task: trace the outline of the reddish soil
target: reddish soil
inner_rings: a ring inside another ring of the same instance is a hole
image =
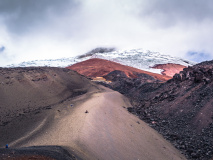
[[[157,69],[162,69],[163,71],[161,72],[163,76],[164,75],[172,77],[177,73],[178,73],[184,69],[185,68],[187,67],[179,64],[175,64],[169,63],[167,64],[158,64],[152,67],[152,68]]]
[[[108,74],[113,71],[117,70],[121,71],[125,73],[127,77],[132,78],[137,78],[137,74],[141,73],[149,75],[159,80],[164,81],[171,79],[171,76],[163,75],[158,74],[145,71],[128,66],[123,65],[118,63],[102,59],[96,58],[92,59],[91,59],[78,63],[77,63],[71,66],[67,67],[69,69],[74,70],[81,74],[85,76],[93,79],[97,77],[102,77]]]

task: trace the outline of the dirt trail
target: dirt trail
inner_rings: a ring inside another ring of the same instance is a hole
[[[98,92],[91,95],[87,94],[76,98],[71,101],[64,102],[64,104],[54,108],[49,116],[43,125],[44,121],[40,120],[42,124],[38,124],[39,131],[36,130],[36,134],[32,136],[33,131],[29,131],[28,134],[11,143],[15,144],[18,141],[23,140],[22,143],[17,144],[16,147],[38,146],[51,145],[57,145],[62,146],[70,150],[74,151],[77,155],[83,159],[100,159],[105,160],[114,159],[112,160],[121,159],[129,159],[136,160],[140,159],[151,160],[155,159],[162,160],[174,160],[185,159],[172,145],[162,138],[162,136],[148,126],[142,121],[127,111],[126,108],[130,106],[129,101],[123,96],[117,92],[109,90],[108,91],[99,93]],[[70,107],[71,103],[75,107]],[[89,113],[84,113],[87,109]],[[30,138],[24,138],[30,135]]]

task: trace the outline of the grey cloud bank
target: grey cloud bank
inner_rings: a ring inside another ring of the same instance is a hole
[[[122,49],[141,48],[149,50],[193,60],[196,60],[195,56],[205,59],[213,59],[213,47],[212,43],[213,31],[213,1],[207,0],[170,0],[154,0],[150,1],[146,0],[111,0],[107,1],[103,0],[17,0],[0,0],[0,46],[5,46],[4,50],[0,54],[0,60],[1,66],[7,64],[36,59],[69,57],[84,53],[95,47],[102,46],[112,46]]]

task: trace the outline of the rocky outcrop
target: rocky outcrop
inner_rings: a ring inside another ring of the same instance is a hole
[[[211,83],[213,78],[213,71],[212,67],[208,65],[209,66],[201,65],[197,65],[193,67],[190,67],[183,69],[184,70],[179,73],[181,74],[175,74],[173,78],[173,80],[180,81],[186,81],[184,80],[194,81],[195,83],[199,83],[204,82],[206,84]]]
[[[78,56],[78,58],[83,58],[91,56],[95,54],[96,53],[104,53],[111,52],[117,50],[114,48],[107,48],[103,47],[100,47],[96,48],[90,51],[85,54]]]
[[[127,77],[125,73],[124,72],[115,70],[115,71],[110,72],[108,75],[104,76],[105,79],[111,81],[111,83],[99,82],[101,84],[105,86],[121,93],[129,97],[134,98],[139,97],[140,95],[141,86],[143,89],[143,86],[149,84],[158,85],[161,81],[147,74],[139,73],[135,73],[136,76],[137,74],[137,78],[135,78]]]

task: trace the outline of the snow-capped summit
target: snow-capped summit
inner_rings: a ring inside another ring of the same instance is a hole
[[[93,58],[100,58],[109,60],[117,62],[122,64],[125,65],[152,72],[157,73],[161,73],[161,70],[159,69],[150,68],[158,64],[166,64],[170,63],[175,64],[179,64],[185,66],[190,66],[195,64],[196,63],[192,62],[179,58],[170,56],[171,55],[165,55],[161,54],[158,52],[145,51],[142,49],[132,49],[132,50],[116,51],[105,53],[96,53],[91,56]]]
[[[192,62],[179,58],[170,56],[171,55],[164,55],[157,52],[145,51],[141,49],[123,50],[116,50],[112,48],[97,48],[85,54],[78,56],[74,57],[57,59],[39,60],[24,62],[21,63],[16,65],[9,65],[6,67],[20,67],[41,66],[62,67],[66,67],[74,64],[80,62],[93,58],[99,58],[121,63],[121,64],[133,67],[147,71],[155,73],[161,73],[162,69],[158,69],[150,68],[158,64],[166,64],[170,63],[175,64],[179,64],[185,66],[190,66],[195,64],[196,63]]]

